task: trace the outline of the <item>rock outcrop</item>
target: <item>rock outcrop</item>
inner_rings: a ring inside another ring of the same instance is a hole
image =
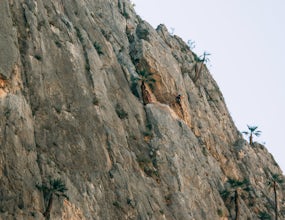
[[[275,216],[275,194],[267,185],[277,175],[284,180],[281,170],[264,146],[255,143],[251,146],[244,140],[234,124],[225,104],[222,94],[207,68],[178,36],[171,36],[162,24],[156,30],[137,16],[129,0],[0,0],[0,112],[2,116],[0,120],[0,219],[63,219],[67,220],[98,219],[234,219],[265,219],[264,216]],[[67,188],[66,197],[54,195],[50,214],[44,217],[48,204],[48,185],[51,180],[61,180]],[[284,218],[285,206],[284,186],[277,184],[278,218]],[[202,68],[197,76],[197,65]]]

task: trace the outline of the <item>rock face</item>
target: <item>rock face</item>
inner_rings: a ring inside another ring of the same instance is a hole
[[[272,177],[278,175],[283,179],[282,172],[272,157],[262,145],[255,143],[251,146],[244,140],[232,121],[219,88],[205,66],[179,37],[170,35],[163,24],[155,30],[146,22],[136,15],[129,0],[0,0],[0,112],[2,116],[0,120],[0,219],[62,219],[66,220],[99,219],[231,219],[263,219],[267,216],[275,217],[275,194],[268,186],[268,181],[273,182]],[[48,206],[48,192],[43,189],[50,181],[60,179],[68,189],[65,193],[69,198],[54,195],[50,215],[43,216]],[[278,218],[284,218],[285,187],[277,183]]]

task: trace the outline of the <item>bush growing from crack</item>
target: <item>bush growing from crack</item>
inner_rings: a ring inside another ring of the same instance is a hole
[[[120,104],[117,104],[115,108],[115,110],[117,114],[120,119],[127,119],[128,117],[128,113],[124,110]]]
[[[217,209],[217,213],[219,217],[223,217],[223,210],[221,209]]]
[[[114,206],[118,208],[121,208],[122,207],[120,203],[118,201],[114,201],[113,203],[113,207]]]
[[[159,176],[159,175],[158,171],[154,165],[153,162],[153,160],[147,157],[143,156],[139,156],[138,155],[137,160],[140,166],[147,175],[147,176],[151,177],[155,177],[155,178],[158,182]]]
[[[96,50],[99,56],[100,55],[104,55],[104,53],[103,53],[101,45],[97,42],[95,41],[93,44],[93,45]]]
[[[43,60],[42,59],[42,56],[39,54],[35,54],[34,57],[39,61]]]
[[[80,30],[78,27],[75,27],[76,33],[78,38],[81,43],[83,43],[84,39]]]
[[[61,48],[62,46],[61,42],[56,40],[55,43],[58,48]]]

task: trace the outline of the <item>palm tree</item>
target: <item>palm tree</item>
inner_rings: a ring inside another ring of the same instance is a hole
[[[256,137],[260,136],[261,132],[260,130],[255,130],[259,127],[257,126],[251,126],[247,125],[247,126],[249,130],[250,131],[243,131],[242,133],[248,136],[249,136],[249,142],[251,146],[253,143],[253,135],[258,136]]]
[[[258,218],[261,220],[271,220],[271,216],[266,212],[264,211],[260,211],[258,215]]]
[[[140,85],[142,96],[143,102],[145,105],[151,102],[151,99],[150,94],[146,87],[146,83],[152,90],[154,87],[154,83],[157,81],[153,78],[153,74],[148,72],[144,70],[139,72],[138,73],[138,77],[135,78],[134,77],[133,82],[137,84],[140,83]]]
[[[230,199],[230,201],[234,200],[235,206],[235,211],[236,217],[235,215],[235,220],[239,220],[240,218],[240,197],[244,190],[245,191],[250,191],[249,182],[247,179],[240,181],[232,179],[230,179],[227,181],[230,185],[230,189],[228,189],[224,190],[221,194],[224,199]]]
[[[283,184],[284,180],[281,175],[277,174],[272,174],[271,180],[268,183],[269,186],[273,188],[274,192],[274,196],[275,204],[274,208],[275,212],[275,220],[278,220],[278,200],[277,189],[279,185]]]
[[[44,213],[42,214],[47,218],[45,219],[50,219],[50,213],[52,208],[54,195],[58,196],[58,197],[62,196],[68,198],[66,194],[64,193],[68,190],[67,189],[64,183],[61,179],[53,179],[52,181],[51,179],[48,185],[40,185],[42,186],[37,185],[37,188],[43,191],[45,202],[47,202],[47,205]]]
[[[210,61],[208,57],[206,57],[212,54],[205,52],[204,51],[203,55],[202,55],[198,57],[199,56],[194,56],[195,62],[196,60],[195,70],[196,74],[195,72],[195,76],[193,80],[195,82],[197,81],[199,77],[204,63],[206,63]],[[198,63],[201,63],[199,69],[198,67]]]

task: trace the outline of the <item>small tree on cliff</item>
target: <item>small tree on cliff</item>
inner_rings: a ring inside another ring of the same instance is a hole
[[[46,218],[46,219],[50,219],[50,213],[52,208],[54,197],[54,196],[58,196],[58,197],[62,196],[68,198],[66,194],[64,193],[68,190],[67,189],[64,183],[61,179],[54,179],[49,181],[49,184],[37,185],[37,188],[43,192],[44,198],[44,199],[46,206],[45,210],[43,214]]]
[[[268,183],[268,184],[272,189],[273,187],[274,193],[274,198],[275,202],[274,206],[275,214],[275,220],[278,220],[278,199],[277,190],[278,186],[282,185],[284,181],[282,177],[280,176],[282,175],[276,174],[272,174],[271,180]]]
[[[204,51],[203,55],[199,56],[199,57],[195,55],[194,56],[195,62],[196,60],[195,69],[195,76],[193,80],[195,82],[197,81],[201,73],[201,72],[203,65],[204,64],[210,61],[208,57],[208,56],[212,54],[205,52]],[[201,65],[198,65],[199,64]]]
[[[243,131],[242,133],[248,136],[249,136],[249,142],[251,146],[253,143],[253,135],[257,136],[257,137],[261,135],[261,131],[256,129],[259,127],[257,126],[251,126],[247,125],[247,126],[249,130],[250,131]]]
[[[235,207],[235,211],[236,217],[235,215],[235,220],[239,220],[240,218],[240,196],[246,191],[250,191],[249,182],[247,179],[240,181],[232,179],[230,179],[227,181],[230,186],[230,189],[224,190],[221,194],[224,199],[232,201],[234,200]]]
[[[140,87],[142,95],[143,102],[145,105],[151,102],[151,97],[149,92],[146,87],[147,84],[152,90],[154,87],[154,83],[157,81],[153,78],[153,74],[150,73],[144,70],[139,72],[138,73],[138,77],[134,78],[133,80],[136,84],[140,84]]]

